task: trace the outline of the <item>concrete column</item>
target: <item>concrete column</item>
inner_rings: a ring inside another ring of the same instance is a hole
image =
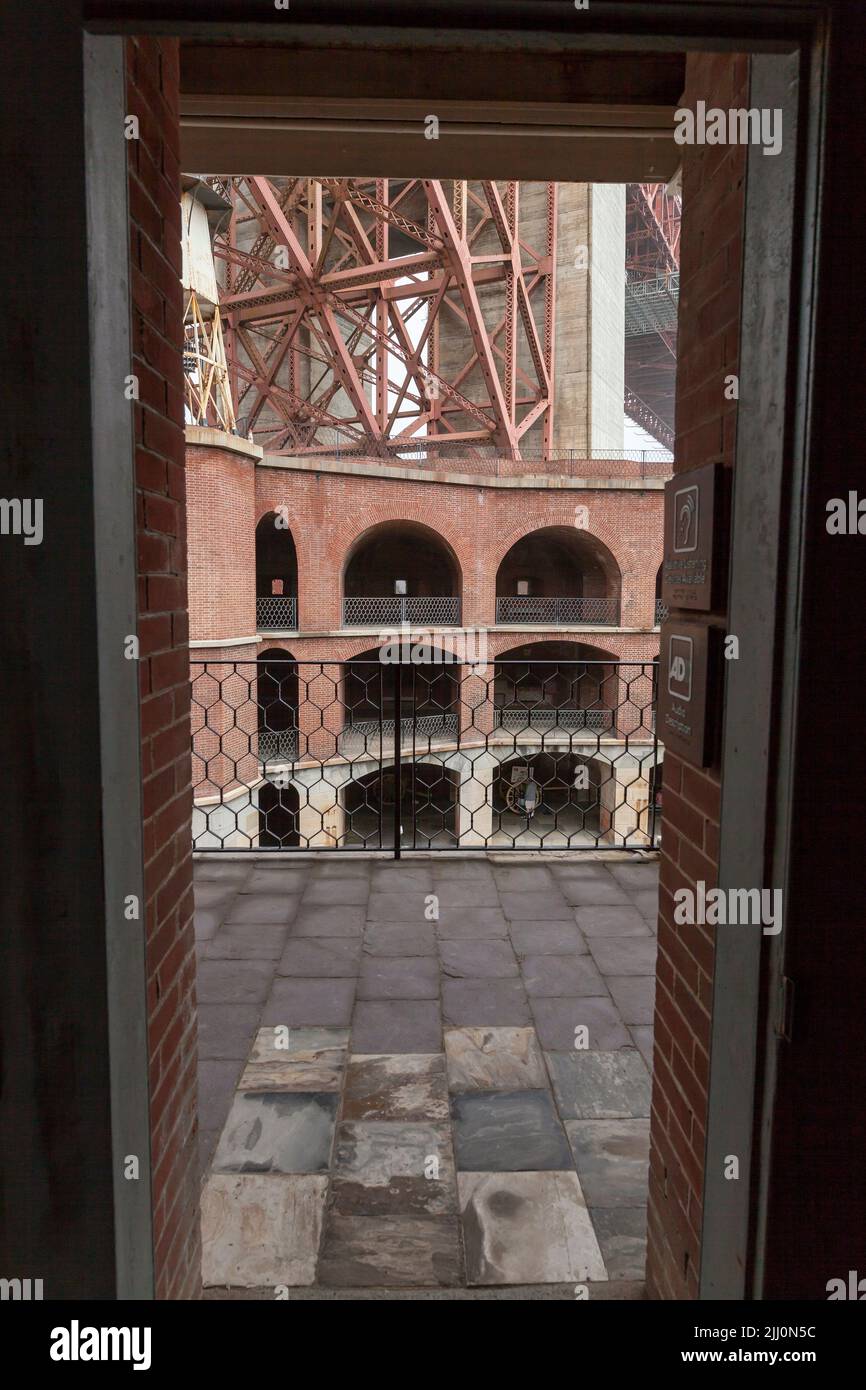
[[[648,764],[631,761],[618,761],[609,765],[600,789],[601,821],[602,838],[610,845],[650,845],[649,825],[650,819],[649,806],[650,796]]]
[[[475,757],[465,757],[462,761],[459,784],[459,798],[457,814],[458,842],[461,847],[488,843],[493,832],[493,777],[496,761],[487,754],[480,753]]]

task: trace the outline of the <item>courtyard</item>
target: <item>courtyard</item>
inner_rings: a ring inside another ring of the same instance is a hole
[[[199,1117],[203,1195],[204,1284],[213,1297],[376,1297],[538,1296],[641,1297],[644,1277],[657,884],[655,857],[504,854],[433,854],[396,860],[350,853],[291,856],[199,856],[195,868],[199,1035]]]

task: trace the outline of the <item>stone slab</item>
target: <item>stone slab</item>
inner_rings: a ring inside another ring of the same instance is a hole
[[[434,957],[420,956],[400,957],[386,956],[374,957],[369,955],[364,957],[358,981],[357,999],[439,999],[439,972],[438,963]]]
[[[248,923],[275,923],[288,924],[293,918],[297,909],[299,897],[281,893],[256,892],[258,893],[239,894],[234,900],[225,919],[229,922]]]
[[[442,1013],[445,1024],[452,1027],[496,1025],[526,1026],[532,1022],[522,981],[518,979],[444,979],[442,985]]]
[[[196,997],[203,1004],[245,1004],[262,1003],[267,997],[274,975],[274,962],[267,960],[227,960],[207,958],[199,963],[196,975]]]
[[[445,1061],[443,1054],[415,1054],[400,1053],[381,1055],[353,1055],[349,1058],[343,1102],[342,1118],[347,1121],[393,1120],[407,1122],[416,1121],[447,1122],[450,1116]]]
[[[609,976],[606,980],[607,986],[625,1023],[631,1025],[652,1026],[654,1019],[655,977]]]
[[[359,970],[362,945],[361,937],[298,937],[292,936],[286,943],[277,968],[277,974],[296,977],[329,978],[354,978]]]
[[[440,917],[436,925],[437,935],[440,940],[454,940],[504,938],[509,934],[505,917],[500,909],[479,907],[474,908],[444,907],[440,909]]]
[[[278,960],[282,952],[288,928],[285,924],[277,923],[254,924],[244,923],[226,923],[220,926],[209,942],[205,955],[207,959],[240,960]]]
[[[461,1173],[457,1176],[467,1270],[467,1283],[476,1285],[581,1283],[606,1280],[607,1272],[577,1176],[572,1172]]]
[[[572,998],[547,998],[533,997],[529,1002],[541,1046],[547,1051],[571,1051],[575,1046],[575,1028],[588,1028],[588,1047],[592,1050],[613,1051],[621,1047],[629,1046],[632,1040],[612,1000],[606,995],[600,997]]]
[[[430,1053],[442,1051],[441,1017],[438,1001],[386,1000],[359,1000],[355,1007],[352,1022],[352,1051],[361,1054],[388,1053]]]
[[[211,1174],[202,1194],[202,1276],[204,1284],[244,1288],[312,1285],[316,1276],[316,1264],[323,1222],[328,1181],[326,1177],[311,1176]]]
[[[445,1030],[444,1039],[449,1089],[454,1092],[474,1090],[521,1090],[547,1087],[549,1083],[542,1053],[534,1029],[527,1027],[471,1027]]]
[[[437,952],[437,938],[434,924],[426,922],[411,924],[377,922],[367,924],[364,931],[363,944],[364,953],[373,956],[435,956]]]
[[[433,1216],[457,1213],[456,1187],[449,1124],[367,1121],[341,1124],[338,1128],[332,1177],[331,1201],[333,1210],[341,1215]]]
[[[329,938],[362,936],[365,919],[365,910],[364,906],[339,904],[331,906],[301,906],[292,925],[292,937],[324,937]]]
[[[605,1119],[648,1118],[650,1111],[651,1081],[645,1064],[637,1049],[623,1049],[615,1052],[581,1051],[547,1053],[547,1060],[559,1109],[564,1119]]]
[[[588,949],[585,939],[573,920],[566,921],[534,922],[512,923],[510,929],[511,940],[518,955],[533,955],[548,954],[553,955],[586,954]]]
[[[261,1019],[262,1025],[281,1025],[346,1026],[350,1023],[355,993],[354,979],[328,978],[324,979],[276,977]]]
[[[199,1057],[246,1060],[259,1020],[261,1009],[257,1004],[211,1004],[199,1003],[197,1008]]]
[[[574,955],[558,956],[540,954],[525,957],[521,963],[521,972],[529,997],[599,997],[605,994],[605,986],[599,971],[589,956]]]
[[[240,1079],[239,1090],[306,1092],[338,1092],[341,1088],[347,1057],[348,1031],[334,1028],[289,1028],[287,1039],[283,1030],[279,1030],[279,1043],[287,1042],[288,1046],[277,1046],[277,1029],[270,1027],[259,1030],[249,1061]]]
[[[452,1287],[461,1283],[461,1264],[458,1220],[452,1216],[431,1217],[343,1216],[331,1213],[326,1225],[319,1264],[318,1278],[321,1285],[337,1287],[397,1286]]]
[[[590,1213],[608,1273],[610,1281],[641,1280],[645,1278],[647,1241],[646,1236],[647,1216],[645,1207],[629,1208],[618,1207],[614,1208],[591,1208]]]
[[[519,973],[517,961],[511,945],[507,940],[490,939],[478,941],[466,940],[440,942],[440,957],[443,975],[456,978],[516,978]]]
[[[574,911],[577,925],[587,938],[598,936],[611,936],[615,937],[634,936],[646,937],[651,934],[645,920],[633,906],[627,904],[610,906],[600,905],[577,907]]]
[[[507,1171],[535,1171],[573,1168],[573,1158],[549,1090],[533,1090],[490,1092],[468,1091],[451,1096],[451,1103],[457,1166],[460,1171],[502,1172]]]
[[[590,1207],[634,1207],[646,1205],[648,1193],[649,1139],[649,1119],[620,1119],[616,1120],[584,1120],[568,1121],[565,1126],[575,1159],[575,1163],[583,1192]]]
[[[602,936],[590,938],[590,952],[601,973],[606,976],[655,976],[657,945],[655,937],[615,937]]]
[[[244,1092],[236,1094],[213,1161],[214,1172],[251,1173],[323,1173],[329,1170],[338,1096],[333,1093]]]

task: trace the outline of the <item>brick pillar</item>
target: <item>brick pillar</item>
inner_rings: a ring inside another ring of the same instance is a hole
[[[181,295],[179,128],[179,52],[177,42],[142,37],[127,43],[127,111],[139,118],[139,139],[129,141],[130,246],[134,359],[132,369],[139,381],[139,399],[135,408],[141,716],[152,1152],[156,1292],[159,1298],[182,1299],[197,1297],[200,1287],[199,1191],[196,1122],[196,1050],[195,963],[192,908],[190,711],[186,564]]]
[[[714,949],[712,928],[675,925],[673,892],[703,879],[711,887],[717,880],[720,768],[696,772],[668,751],[664,765],[664,816],[662,841],[648,1227],[648,1289],[651,1297],[694,1299],[698,1291]],[[739,303],[746,152],[744,146],[683,146],[682,288],[678,348],[676,472],[716,460],[733,468],[737,402],[725,400],[724,377],[738,370]],[[697,99],[725,109],[748,106],[748,59],[741,55],[688,55],[684,106],[694,109]],[[724,613],[709,616],[710,624],[724,626]],[[720,707],[723,695],[721,684],[714,695]]]

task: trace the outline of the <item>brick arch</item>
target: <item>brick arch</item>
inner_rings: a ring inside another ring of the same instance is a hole
[[[601,526],[594,530],[575,527],[573,523],[574,508],[563,516],[536,514],[527,518],[504,533],[497,547],[489,557],[489,562],[496,573],[511,548],[520,541],[540,531],[558,529],[573,531],[588,538],[602,548],[615,568],[615,572],[621,582],[623,568],[617,557],[614,545],[614,537],[609,527]]]
[[[428,521],[414,515],[407,515],[406,511],[420,511],[420,508],[405,508],[395,515],[389,507],[372,508],[373,516],[377,510],[386,514],[376,517],[360,531],[341,549],[340,586],[344,587],[348,566],[364,542],[386,526],[409,525],[419,527],[443,546],[455,571],[458,594],[463,590],[464,567],[459,552],[459,543],[456,535],[449,536],[446,528],[431,526]],[[371,514],[367,513],[368,522]]]

